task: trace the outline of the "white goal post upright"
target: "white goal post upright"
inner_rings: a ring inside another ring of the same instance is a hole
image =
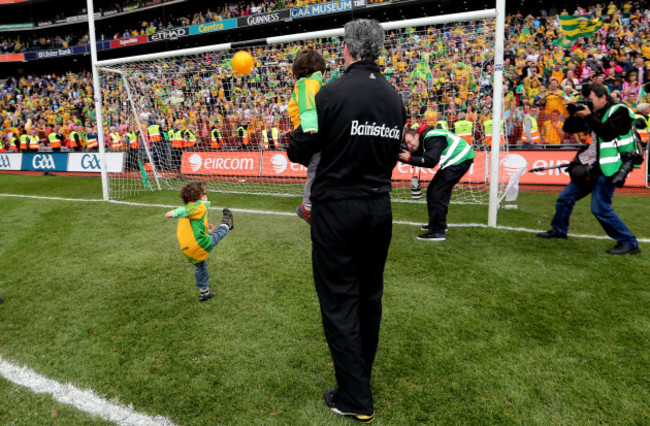
[[[338,68],[337,53],[332,57],[330,52],[338,52],[340,39],[344,32],[342,28],[228,43],[100,61],[93,60],[93,72],[96,100],[101,103],[100,82],[99,74],[108,72],[119,74],[123,83],[121,89],[117,80],[102,74],[104,87],[108,93],[106,101],[107,123],[115,122],[115,114],[123,114],[117,121],[123,124],[127,122],[123,115],[129,108],[133,116],[127,120],[137,123],[138,128],[142,130],[141,124],[154,118],[155,124],[165,116],[165,125],[171,129],[180,111],[186,114],[189,121],[184,121],[185,128],[199,134],[199,130],[203,132],[203,147],[205,143],[206,118],[199,116],[195,122],[186,108],[201,107],[203,93],[215,88],[208,82],[220,82],[223,64],[231,57],[230,49],[264,50],[266,46],[279,53],[309,45],[318,51],[330,53],[330,63]],[[394,48],[407,54],[408,69],[391,68],[402,85],[408,80],[412,94],[412,106],[422,107],[418,116],[428,122],[422,115],[427,97],[421,97],[419,91],[438,101],[441,107],[439,120],[447,120],[449,103],[457,103],[459,112],[462,87],[454,78],[454,74],[477,84],[469,88],[478,96],[487,96],[482,85],[488,76],[492,85],[493,98],[491,110],[481,109],[482,101],[473,110],[475,128],[482,135],[482,128],[476,126],[481,113],[491,115],[495,124],[502,121],[503,37],[505,0],[497,0],[497,9],[492,9],[388,22],[380,24],[387,31],[395,30],[392,38],[387,34],[386,56],[393,56]],[[181,158],[160,151],[161,145],[153,148],[154,159],[141,132],[143,149],[139,155],[150,173],[154,174],[158,187],[177,190],[183,179],[206,179],[212,187],[208,189],[224,192],[269,194],[284,196],[299,196],[304,178],[297,177],[283,180],[261,173],[262,161],[280,167],[285,165],[273,163],[274,153],[262,150],[260,138],[258,150],[260,173],[257,178],[231,175],[203,175],[191,166],[197,166],[197,158],[206,153],[199,148],[184,151]],[[500,174],[500,142],[495,142],[489,150],[483,144],[482,137],[474,135],[474,142],[477,153],[474,175],[454,192],[470,202],[488,203],[488,226],[496,226],[496,215],[503,178]],[[102,164],[102,176],[105,199],[133,195],[143,190],[142,186],[136,187],[135,171],[117,176],[107,174],[105,160]],[[427,62],[439,72],[451,74],[445,85],[434,87],[430,69],[426,79],[418,76],[424,83],[424,90],[411,73],[414,61]],[[398,172],[393,199],[399,201],[411,201],[410,192],[404,178],[404,173],[423,173],[423,179],[430,179],[433,171],[412,167],[410,172]],[[453,30],[460,30],[472,38],[477,37],[479,48],[473,51],[482,59],[466,60],[476,56],[460,54],[458,64],[453,61],[461,41]],[[275,67],[281,66],[284,71],[290,61],[283,55],[278,55],[282,64],[262,61],[259,69],[263,76],[278,72]],[[100,153],[105,148],[101,108],[97,106],[97,113]],[[256,113],[269,109],[269,104],[264,102],[250,108]],[[494,124],[492,140],[500,141],[501,126]],[[487,64],[495,64],[494,77],[479,70],[487,70]],[[424,50],[434,53],[421,53],[419,49],[424,38],[431,40]],[[232,100],[227,96],[228,106],[233,108],[242,103],[241,99]],[[89,4],[89,20],[91,24],[91,38],[94,34],[91,14],[92,0],[87,0]],[[482,74],[480,92],[475,70]],[[210,126],[213,127],[213,110],[208,109]],[[238,155],[252,152],[250,148],[242,146],[244,151],[231,155]],[[452,198],[452,202],[465,202],[463,198]],[[235,136],[234,129],[229,143],[242,135]],[[282,85],[276,88],[283,94],[286,88]],[[144,122],[138,116],[144,112]],[[458,66],[465,67],[463,72]],[[120,181],[111,183],[113,179]]]
[[[89,29],[89,38],[91,57],[91,65],[93,81],[93,89],[95,105],[95,114],[97,125],[97,130],[99,154],[100,159],[103,199],[109,201],[108,178],[105,150],[104,134],[103,123],[101,89],[97,67],[97,52],[95,31],[94,18],[94,5],[93,0],[86,0]]]
[[[505,24],[505,0],[496,0],[496,8],[495,43],[495,60],[494,73],[493,96],[494,107],[493,110],[493,141],[500,141],[503,97],[503,79]],[[490,169],[490,178],[488,214],[488,226],[493,227],[497,227],[497,215],[499,204],[498,184],[499,180],[500,153],[500,143],[493,143],[492,146]]]

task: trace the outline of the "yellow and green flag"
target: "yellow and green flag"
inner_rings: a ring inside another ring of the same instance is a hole
[[[413,80],[417,78],[424,80],[424,81],[433,79],[432,73],[428,63],[425,56],[423,57],[420,62],[412,72],[409,78],[409,82],[413,87],[414,83]]]
[[[592,37],[593,33],[597,31],[602,25],[602,21],[599,19],[592,20],[588,15],[558,15],[558,16],[565,39],[568,40],[573,41],[581,37]]]

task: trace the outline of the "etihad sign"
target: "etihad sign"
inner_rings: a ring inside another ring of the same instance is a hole
[[[172,39],[181,37],[189,35],[189,29],[186,27],[181,27],[183,28],[170,29],[158,31],[150,36],[151,41],[157,41],[161,40]]]

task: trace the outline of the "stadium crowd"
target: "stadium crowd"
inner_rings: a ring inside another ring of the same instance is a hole
[[[228,2],[197,12],[190,16],[158,16],[134,26],[126,27],[107,35],[98,30],[98,41],[112,40],[142,35],[152,35],[161,30],[201,24],[296,7],[328,2],[324,0],[293,0],[281,1],[265,0],[253,3],[246,0]],[[68,34],[64,36],[6,36],[0,39],[0,53],[14,54],[34,51],[85,45],[89,44],[89,36],[87,32],[80,34]],[[142,0],[128,0],[116,3],[111,8],[98,8],[102,16],[125,11],[132,11],[146,5],[164,3],[170,0],[156,0],[143,2]]]
[[[650,113],[649,63],[650,59],[650,11],[629,1],[618,7],[612,1],[608,6],[598,5],[574,11],[602,21],[602,25],[593,35],[562,46],[562,33],[556,16],[524,16],[518,13],[507,16],[504,71],[504,105],[502,130],[510,147],[537,148],[588,142],[588,135],[563,134],[562,125],[567,113],[565,104],[581,99],[580,88],[586,83],[601,82],[608,87],[613,97],[627,104],[640,115]],[[158,138],[173,147],[185,149],[271,149],[283,146],[291,126],[285,111],[293,85],[290,70],[292,58],[300,48],[313,47],[325,57],[329,67],[326,81],[336,79],[343,68],[334,39],[280,46],[265,46],[251,49],[257,64],[254,72],[246,76],[234,75],[229,63],[229,52],[217,52],[180,60],[162,61],[130,73],[129,86],[136,94],[141,133],[150,144]],[[396,30],[388,33],[387,49],[379,61],[387,78],[401,94],[409,113],[410,123],[426,123],[455,131],[479,147],[490,145],[493,81],[493,29],[490,23],[481,22],[437,28]],[[88,149],[86,139],[96,140],[96,134],[91,74],[86,72],[77,74],[12,77],[6,80],[0,91],[0,137],[4,150],[20,149],[20,137],[25,133],[25,124],[31,119],[31,131],[40,140],[40,149],[47,149],[51,138],[61,138],[63,148]],[[103,84],[105,140],[108,149],[122,150],[130,148],[137,127],[120,80],[108,75]],[[269,3],[257,3],[263,12]],[[26,140],[22,147],[30,149]]]

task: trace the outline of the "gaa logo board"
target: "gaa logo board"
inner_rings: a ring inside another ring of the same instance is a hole
[[[0,170],[12,170],[16,171],[21,170],[22,160],[22,153],[2,153],[0,156]]]
[[[66,171],[67,167],[67,158],[68,154],[64,153],[32,153],[28,154],[23,154],[22,159],[22,170],[47,171]]]
[[[98,153],[70,153],[68,159],[68,164],[67,168],[69,172],[76,172],[97,173],[101,172],[101,168],[100,157]],[[112,173],[122,173],[124,170],[124,164],[125,152],[120,152],[118,153],[106,153],[107,172]]]

